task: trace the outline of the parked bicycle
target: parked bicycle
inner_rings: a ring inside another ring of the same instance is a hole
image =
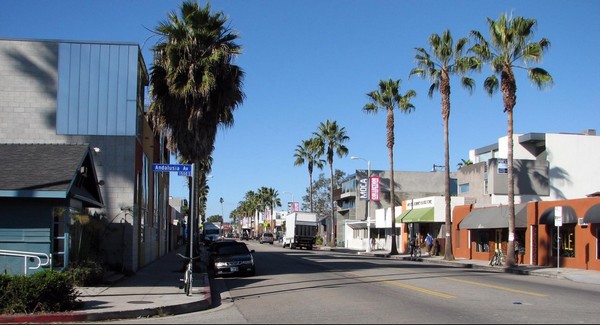
[[[489,265],[492,266],[502,266],[504,263],[504,256],[501,250],[499,249],[495,249],[495,252],[490,261]]]
[[[416,257],[421,257],[421,249],[418,245],[412,244],[410,250],[410,254],[411,260],[413,257],[418,258]]]
[[[184,274],[184,278],[179,280],[184,283],[183,284],[183,289],[187,296],[191,296],[192,294],[193,280],[193,264],[194,260],[200,258],[200,255],[194,256],[196,257],[191,257],[191,258],[178,253],[179,256],[188,261],[186,269]]]

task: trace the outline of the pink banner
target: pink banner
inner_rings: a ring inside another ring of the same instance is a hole
[[[380,177],[378,176],[371,176],[370,179],[370,200],[373,201],[380,201]]]

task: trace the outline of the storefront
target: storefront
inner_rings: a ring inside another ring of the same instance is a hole
[[[503,254],[507,254],[508,236],[508,222],[509,208],[505,205],[494,207],[489,207],[474,209],[459,223],[458,229],[467,231],[468,245],[468,251],[471,258],[485,260],[489,260],[494,253],[496,249],[502,250]],[[525,254],[522,259],[527,264],[531,249],[528,244],[528,237],[529,233],[526,231],[528,227],[528,204],[517,204],[515,207],[515,238],[525,249]]]
[[[525,248],[523,262],[527,264],[545,266],[577,268],[581,269],[600,270],[600,253],[598,248],[600,244],[600,197],[585,198],[570,200],[529,202],[515,205],[515,239]],[[495,248],[500,248],[506,255],[508,242],[508,206],[504,205],[491,207],[475,208],[471,205],[456,206],[453,212],[453,252],[455,257],[482,260],[489,260]]]
[[[445,232],[444,228],[445,220],[445,197],[441,196],[436,196],[403,201],[403,213],[396,218],[396,223],[402,226],[402,242],[399,246],[401,251],[408,252],[408,244],[411,237],[415,237],[422,246],[427,233],[431,234],[437,243],[437,252],[443,252],[445,242]],[[453,206],[464,204],[464,197],[451,197],[451,211]]]

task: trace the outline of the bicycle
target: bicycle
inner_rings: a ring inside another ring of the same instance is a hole
[[[490,260],[489,266],[502,266],[504,263],[504,256],[501,250],[497,249],[496,249],[494,254]]]
[[[412,260],[413,256],[416,258],[419,257],[421,257],[421,248],[416,245],[412,245],[410,251],[410,256]]]
[[[200,258],[200,256],[190,257],[185,256],[179,253],[176,254],[188,261],[184,275],[184,278],[179,280],[181,281],[179,282],[183,282],[183,287],[182,287],[187,296],[191,296],[192,294],[193,280],[193,261],[199,258]]]

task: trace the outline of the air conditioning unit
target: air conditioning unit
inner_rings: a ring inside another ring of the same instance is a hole
[[[588,224],[584,222],[583,218],[578,218],[578,225],[579,225],[583,227],[588,226]]]

